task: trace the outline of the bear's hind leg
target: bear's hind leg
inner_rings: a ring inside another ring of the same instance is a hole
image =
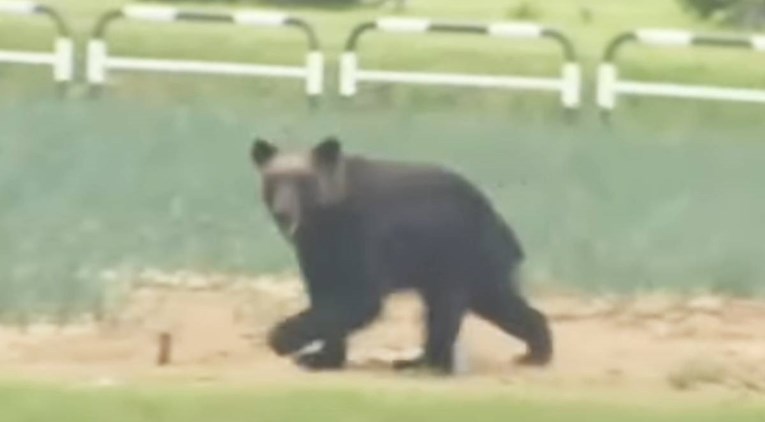
[[[481,291],[473,293],[471,304],[471,309],[479,316],[495,325],[507,333],[522,340],[526,343],[528,350],[527,354],[517,359],[518,363],[528,365],[545,365],[551,361],[553,354],[552,338],[546,317],[540,312],[529,305],[527,301],[511,290],[506,281],[493,284],[496,288],[486,289],[486,285],[481,285]]]
[[[451,289],[447,287],[437,292],[431,291],[423,293],[426,309],[426,340],[423,354],[413,359],[407,360],[399,360],[394,362],[394,368],[400,370],[414,368],[425,368],[432,369],[445,374],[453,374],[455,369],[455,345],[466,309],[466,296],[460,289]]]

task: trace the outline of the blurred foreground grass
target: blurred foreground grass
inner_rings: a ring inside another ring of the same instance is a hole
[[[199,387],[171,388],[129,388],[103,389],[0,385],[0,405],[3,409],[3,420],[32,422],[56,420],[138,422],[274,421],[392,421],[404,422],[430,420],[445,421],[492,421],[512,419],[545,422],[589,421],[662,422],[760,421],[765,409],[762,405],[715,401],[711,403],[671,403],[668,399],[650,404],[608,403],[602,400],[577,400],[536,397],[524,398],[496,390],[479,394],[458,395],[452,392],[436,392],[424,390],[400,391],[369,388],[363,390],[344,388],[274,388],[249,391],[244,389]]]

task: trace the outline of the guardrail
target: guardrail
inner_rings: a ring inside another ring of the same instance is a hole
[[[748,37],[712,34],[697,34],[688,31],[668,29],[642,29],[621,34],[611,41],[604,52],[603,59],[598,71],[598,83],[597,102],[603,117],[607,119],[615,108],[618,97],[624,95],[663,97],[760,103],[765,103],[765,90],[740,89],[711,86],[644,82],[620,79],[615,60],[621,48],[630,43],[664,47],[693,47],[706,46],[728,48],[749,49],[755,51],[765,52],[765,36],[754,36]]]
[[[284,13],[252,10],[224,11],[198,11],[179,9],[174,7],[142,6],[126,6],[121,9],[108,12],[101,16],[92,31],[87,53],[88,58],[87,79],[93,93],[98,93],[107,80],[108,72],[113,70],[147,72],[188,73],[300,79],[304,80],[306,94],[310,97],[317,97],[323,93],[324,60],[315,31],[307,22]],[[294,28],[304,33],[308,44],[308,51],[304,66],[286,66],[222,62],[179,60],[116,56],[109,55],[105,36],[110,25],[120,19],[168,23],[186,21],[204,24],[220,23],[250,27],[277,27]]]
[[[22,51],[12,50],[0,50],[0,62],[5,63],[51,67],[53,71],[53,79],[59,87],[59,91],[63,94],[74,76],[74,46],[69,27],[58,12],[53,8],[49,6],[30,1],[0,1],[0,14],[27,16],[34,16],[46,18],[54,24],[57,35],[54,41],[53,51],[49,52]]]
[[[559,92],[563,106],[570,110],[578,108],[581,102],[581,71],[573,43],[560,31],[531,23],[500,22],[491,24],[442,22],[425,19],[401,18],[383,18],[375,21],[363,23],[355,27],[347,40],[344,53],[341,58],[340,81],[340,92],[342,96],[349,97],[357,93],[359,82],[380,82],[410,84],[529,90]],[[357,50],[360,39],[366,32],[375,31],[394,33],[441,33],[474,34],[513,39],[551,39],[561,47],[565,60],[559,78],[526,77],[514,76],[493,76],[469,74],[408,72],[360,69]]]

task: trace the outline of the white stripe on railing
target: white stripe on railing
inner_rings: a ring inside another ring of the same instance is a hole
[[[36,2],[28,1],[2,1],[0,4],[0,12],[5,13],[14,14],[18,14],[27,15],[35,13],[37,6]]]
[[[241,25],[268,26],[280,26],[284,25],[288,18],[287,14],[276,12],[250,11],[238,11],[233,13],[232,18],[235,23]]]
[[[356,84],[358,68],[358,60],[357,55],[353,52],[347,52],[342,54],[340,61],[340,93],[344,96],[354,96],[357,92],[357,84]]]
[[[357,70],[356,80],[386,82],[405,83],[421,85],[445,85],[450,86],[512,88],[541,90],[560,91],[563,87],[563,82],[557,79],[522,77],[490,76],[459,74],[450,74],[407,72],[379,71],[369,70]]]
[[[752,39],[752,44],[754,49],[760,51],[764,51],[765,53],[765,35],[761,35],[763,36],[753,36]]]
[[[616,103],[616,97],[615,84],[617,79],[618,73],[616,66],[610,63],[600,64],[598,71],[597,102],[599,107],[610,110],[614,108]]]
[[[645,44],[664,46],[686,46],[692,44],[694,36],[692,32],[678,30],[656,29],[645,29],[636,31],[635,34],[639,41]]]
[[[122,8],[122,12],[123,16],[130,19],[151,21],[170,22],[176,20],[178,14],[178,10],[172,7],[158,6],[129,5]]]
[[[105,61],[106,66],[111,69],[157,71],[158,72],[181,73],[214,74],[264,76],[304,78],[308,75],[305,68],[287,66],[265,65],[257,65],[234,63],[168,60],[122,57],[108,57]]]
[[[74,65],[73,61],[74,53],[74,43],[69,38],[58,38],[55,43],[54,76],[54,80],[58,82],[66,82],[74,80]]]
[[[318,95],[322,93],[323,89],[323,81],[324,77],[323,73],[324,67],[324,62],[323,53],[316,51],[308,53],[307,57],[306,70],[307,74],[306,79],[306,91],[308,95]]]
[[[106,71],[105,67],[107,54],[107,45],[103,40],[98,39],[90,40],[87,47],[88,51],[87,70],[87,79],[90,84],[103,84],[106,78],[105,71]]]
[[[376,21],[376,25],[379,30],[390,32],[426,32],[429,28],[431,24],[430,20],[425,19],[405,18],[381,18]]]
[[[715,100],[739,101],[742,102],[765,102],[765,91],[759,90],[738,89],[703,86],[689,86],[673,84],[651,83],[639,82],[621,81],[615,83],[614,88],[618,93],[635,94],[647,96],[670,97]]]
[[[0,62],[14,63],[34,65],[53,65],[55,61],[54,56],[49,53],[15,52],[17,51],[0,51]]]
[[[581,67],[576,63],[566,63],[563,68],[563,77],[562,102],[565,106],[571,108],[580,106],[581,96],[581,91],[580,82],[582,77],[581,72]]]
[[[503,22],[491,24],[486,28],[489,35],[499,37],[524,38],[538,38],[542,36],[543,28],[539,25],[531,23],[517,23]]]

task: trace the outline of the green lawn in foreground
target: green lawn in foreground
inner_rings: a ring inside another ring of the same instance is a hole
[[[6,385],[0,387],[0,416],[4,422],[41,422],[60,421],[93,422],[238,422],[288,421],[295,422],[330,421],[337,422],[419,422],[431,420],[442,422],[524,421],[545,422],[585,421],[590,422],[761,422],[765,414],[765,406],[732,402],[724,404],[657,403],[651,404],[615,404],[604,401],[546,400],[539,398],[519,398],[494,391],[486,394],[396,390],[333,388],[323,389],[301,388],[281,388],[252,390],[213,388],[137,388],[105,390]]]

